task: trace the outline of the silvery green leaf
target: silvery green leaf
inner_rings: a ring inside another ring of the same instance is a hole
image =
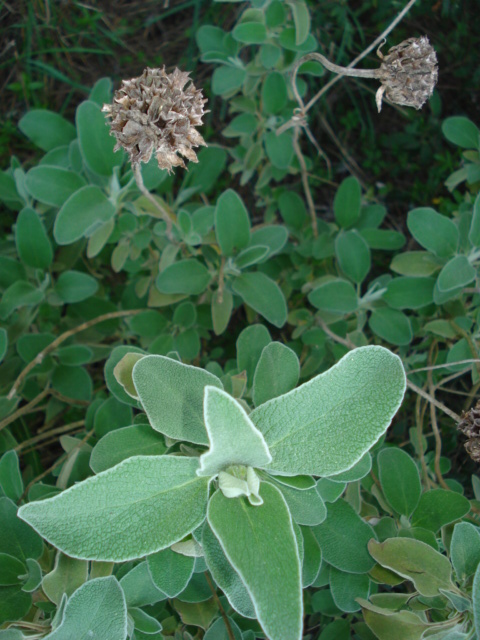
[[[194,558],[176,553],[168,548],[147,557],[147,563],[150,574],[155,585],[170,598],[174,598],[184,590],[188,583],[192,575],[195,561]]]
[[[271,342],[264,347],[257,365],[255,371],[252,390],[254,405],[258,406],[271,399],[279,396],[295,388],[299,379],[300,367],[299,361],[297,356],[293,350],[279,342]]]
[[[133,368],[132,376],[134,384],[141,402],[149,419],[151,426],[156,430],[176,440],[183,440],[197,444],[208,445],[208,438],[203,419],[203,410],[204,390],[207,385],[216,387],[223,388],[221,381],[214,375],[200,368],[184,364],[168,357],[156,355],[150,355],[139,360]]]
[[[327,518],[319,525],[311,528],[320,545],[323,559],[330,565],[342,571],[355,574],[368,573],[375,564],[368,550],[367,545],[369,541],[376,538],[375,530],[356,513],[352,506],[343,499],[338,500],[327,505]]]
[[[243,581],[252,600],[258,621],[270,640],[300,640],[302,633],[302,619],[303,613],[300,557],[292,520],[285,501],[278,489],[269,483],[263,482],[260,491],[264,503],[260,506],[251,506],[245,498],[228,499],[218,490],[210,500],[208,508],[208,522],[218,540],[228,560]]]
[[[207,565],[216,583],[224,593],[233,609],[246,618],[252,619],[256,618],[255,610],[250,597],[244,584],[239,576],[227,559],[218,539],[216,538],[208,524],[204,525],[202,535],[202,544]]]
[[[58,605],[65,593],[69,598],[74,591],[87,581],[88,577],[88,562],[70,557],[58,551],[55,560],[55,565],[52,571],[44,576],[42,586],[44,592],[51,601]]]
[[[127,636],[127,609],[124,595],[119,583],[114,576],[90,580],[83,585],[71,596],[66,605],[62,622],[56,629],[46,636],[44,636],[45,640],[93,640],[124,640]]]
[[[370,554],[379,564],[412,581],[416,589],[424,596],[431,597],[439,595],[439,589],[454,590],[452,582],[452,566],[446,557],[428,545],[418,540],[405,538],[390,538],[381,543],[371,540],[368,546]]]
[[[327,516],[327,510],[323,500],[317,490],[316,485],[306,490],[298,490],[281,483],[274,482],[276,487],[280,490],[287,503],[290,512],[294,521],[298,524],[312,526],[321,524]]]
[[[167,595],[162,592],[155,584],[148,569],[147,561],[143,561],[132,569],[121,578],[120,583],[124,593],[128,608],[135,607],[139,607],[156,604],[156,603],[167,599]]]
[[[210,442],[210,449],[200,457],[200,466],[197,473],[202,476],[212,476],[232,465],[241,465],[255,467],[262,467],[267,465],[272,459],[262,434],[258,430],[252,422],[243,407],[232,397],[222,390],[215,387],[207,386],[205,390],[204,411],[205,424]]]
[[[470,576],[474,574],[477,567],[480,563],[480,530],[472,524],[467,522],[459,522],[454,527],[450,548],[450,554],[452,563],[458,580],[463,581]]]
[[[400,358],[385,348],[378,346],[368,346],[356,349],[348,353],[332,368],[286,394],[260,405],[249,416],[257,428],[263,433],[273,459],[266,469],[285,475],[304,474],[322,476],[329,476],[348,470],[360,460],[386,430],[402,401],[406,385],[406,376]]]
[[[183,555],[190,557],[197,558],[202,557],[203,553],[201,545],[192,537],[191,539],[183,540],[172,545],[171,549],[177,553]]]
[[[52,498],[27,504],[20,508],[18,515],[53,545],[74,558],[120,562],[137,558],[159,551],[182,539],[200,525],[205,517],[208,486],[208,479],[197,476],[198,460],[194,458],[167,456],[136,456],[126,460],[116,466],[73,486]]]
[[[472,593],[473,605],[474,623],[477,631],[477,640],[480,640],[480,563],[475,573],[473,581],[473,589]]]
[[[260,480],[253,467],[240,467],[231,467],[228,472],[221,471],[218,475],[218,487],[225,497],[232,498],[243,496],[247,497],[251,505],[260,505],[263,501],[259,494],[260,484]]]

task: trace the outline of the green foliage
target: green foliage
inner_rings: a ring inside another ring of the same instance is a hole
[[[298,104],[292,85],[292,71],[305,53],[330,47],[341,63],[363,37],[356,10],[337,3],[318,7],[303,1],[233,3],[228,29],[206,23],[192,29],[203,62],[214,66],[204,91],[213,94],[204,134],[209,145],[183,176],[159,171],[154,158],[140,170],[154,202],[141,192],[123,151],[115,149],[100,107],[112,99],[113,81],[103,77],[77,107],[74,122],[45,108],[29,110],[17,123],[21,134],[41,151],[24,167],[15,156],[0,174],[0,199],[6,208],[0,271],[0,638],[23,638],[30,632],[46,638],[98,637],[104,640],[160,638],[220,640],[288,639],[472,639],[480,622],[480,482],[457,440],[452,417],[472,407],[478,387],[480,208],[479,132],[476,124],[463,115],[443,118],[439,95],[433,95],[428,115],[398,110],[405,130],[382,132],[382,121],[372,118],[362,84],[338,83],[356,108],[350,112],[337,100],[318,104],[323,128],[352,143],[331,170],[291,122]],[[305,102],[323,86],[323,66],[309,60],[299,66],[296,89]],[[391,13],[378,2],[373,12],[382,30]],[[319,44],[314,35],[326,30],[344,38]],[[402,167],[408,166],[408,184],[396,180]],[[316,138],[315,117],[305,121]],[[363,143],[374,131],[379,145]]]
[[[274,639],[299,638],[302,624],[301,571],[304,549],[297,541],[297,523],[314,526],[313,531],[327,562],[347,571],[365,573],[374,565],[367,553],[366,544],[373,532],[344,500],[330,505],[332,512],[326,521],[329,527],[337,527],[356,530],[355,545],[364,537],[364,558],[330,543],[328,530],[320,523],[327,515],[312,478],[303,479],[305,451],[299,449],[289,465],[281,464],[275,431],[260,409],[281,401],[279,414],[285,438],[297,436],[302,429],[317,450],[308,416],[318,396],[324,402],[331,399],[333,386],[356,378],[365,386],[364,357],[381,377],[367,381],[373,393],[367,405],[358,407],[375,427],[361,444],[348,441],[328,413],[323,417],[329,428],[321,432],[320,452],[333,458],[329,464],[314,456],[309,473],[326,476],[350,468],[387,428],[405,389],[404,373],[396,357],[380,347],[366,347],[346,356],[331,372],[332,380],[324,374],[295,390],[256,408],[249,416],[237,400],[210,382],[220,383],[212,374],[161,356],[144,356],[137,361],[131,373],[137,394],[154,428],[163,433],[172,433],[172,419],[181,420],[175,438],[196,443],[197,437],[189,434],[192,429],[200,433],[198,406],[203,404],[204,428],[210,449],[199,457],[195,449],[184,449],[194,455],[134,455],[49,499],[31,502],[20,508],[19,515],[48,541],[72,558],[120,563],[154,553],[149,569],[156,587],[170,595],[182,592],[192,575],[192,564],[180,563],[174,573],[175,582],[157,576],[164,559],[158,553],[169,549],[180,552],[175,543],[188,544],[188,538],[206,519],[232,568],[244,583],[262,628]],[[379,402],[382,390],[381,378],[390,377],[393,405]],[[269,342],[263,350],[256,367],[254,381],[267,371],[262,364],[263,352],[272,350]],[[159,399],[158,392],[168,380],[177,394],[167,393]],[[335,454],[328,433],[336,433],[341,446]],[[277,480],[267,472],[272,468],[291,478]],[[343,389],[339,393],[348,402],[348,392]],[[303,405],[308,411],[304,416],[300,410]],[[293,402],[298,412],[288,408]],[[215,490],[209,499],[209,486]]]

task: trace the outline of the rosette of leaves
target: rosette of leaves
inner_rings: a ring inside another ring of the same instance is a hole
[[[167,357],[125,351],[123,358],[107,367],[110,388],[121,398],[144,409],[150,425],[140,425],[154,434],[163,433],[168,450],[159,455],[133,455],[108,468],[109,447],[92,454],[91,467],[102,471],[53,497],[21,506],[19,516],[51,543],[72,558],[120,562],[146,557],[150,575],[159,588],[171,598],[182,591],[192,577],[194,557],[203,554],[208,569],[234,609],[246,617],[256,618],[270,640],[300,640],[302,633],[302,566],[303,540],[299,523],[319,525],[328,514],[313,477],[338,475],[356,465],[385,432],[405,393],[405,374],[400,358],[379,345],[359,348],[347,354],[335,366],[295,389],[296,376],[291,384],[275,385],[275,379],[285,379],[285,370],[299,370],[295,354],[280,343],[269,343],[263,351],[255,371],[253,390],[255,409],[225,391],[221,380],[212,373]],[[307,506],[308,520],[299,516],[295,506],[300,502]],[[274,351],[278,353],[271,362],[283,363],[283,370],[266,366]],[[116,380],[109,376],[113,368]]]

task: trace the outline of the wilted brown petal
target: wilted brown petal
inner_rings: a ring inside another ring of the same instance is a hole
[[[165,68],[159,69],[146,68],[141,76],[128,80],[123,80],[121,88],[115,92],[112,104],[105,104],[102,109],[111,119],[111,134],[118,140],[114,150],[122,148],[127,152],[132,163],[148,162],[154,152],[157,159],[159,167],[170,172],[177,166],[186,167],[179,154],[193,162],[199,162],[193,147],[207,146],[203,138],[194,127],[201,125],[206,101],[203,97],[201,90],[197,90],[191,82],[184,90],[185,85],[190,81],[189,74],[176,69],[170,74],[165,73]]]

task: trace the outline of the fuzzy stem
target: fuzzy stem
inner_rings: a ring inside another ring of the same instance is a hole
[[[170,217],[168,213],[158,202],[148,190],[144,185],[143,178],[141,172],[139,163],[132,163],[132,168],[133,172],[136,182],[138,188],[141,192],[155,207],[160,213],[162,218],[166,224],[166,234],[170,241],[173,239],[172,233],[172,222]]]
[[[0,423],[0,431],[18,418],[34,411],[34,407],[40,403],[42,399],[46,397],[51,391],[48,385],[42,392],[41,392],[32,400],[26,405],[22,407],[9,416],[3,419]],[[10,397],[7,399],[11,399]]]
[[[65,461],[68,457],[70,455],[90,438],[94,432],[94,427],[91,430],[87,432],[84,438],[80,441],[67,453],[63,454],[47,469],[30,481],[25,488],[23,493],[18,502],[21,503],[28,493],[29,489],[37,482],[41,480],[45,477]]]
[[[440,485],[443,489],[450,490],[450,488],[446,483],[443,477],[440,466],[440,462],[442,445],[442,441],[440,431],[438,425],[435,407],[433,403],[430,403],[430,415],[433,433],[434,433],[435,445],[435,450],[434,467],[437,480]],[[432,373],[430,370],[427,374],[430,395],[434,398],[435,391],[432,378]]]

